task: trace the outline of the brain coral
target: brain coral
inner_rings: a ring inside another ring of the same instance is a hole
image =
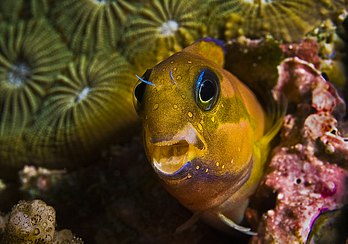
[[[155,63],[151,59],[154,54],[154,60],[157,62],[180,50],[206,34],[206,23],[205,25],[207,5],[201,1],[195,0],[188,1],[172,0],[153,0],[147,5],[139,10],[135,16],[130,17],[129,23],[126,27],[124,34],[124,40],[126,53],[128,57],[137,63],[150,61],[147,65],[151,66]]]
[[[55,212],[54,208],[46,205],[43,201],[39,200],[35,200],[30,202],[21,201],[16,205],[14,207],[11,212],[5,229],[5,233],[2,240],[2,243],[10,244],[15,243],[21,244],[24,243],[53,243],[55,230],[56,220]]]
[[[210,15],[210,24],[212,28],[218,30],[218,27],[226,23],[225,32],[226,40],[240,35],[244,35],[251,38],[256,38],[264,36],[268,34],[279,40],[292,41],[298,40],[320,23],[322,19],[327,13],[328,1],[321,0],[317,1],[307,0],[275,0],[271,1],[267,0],[250,1],[240,0],[232,0],[228,1],[216,0],[211,0],[214,7]]]
[[[25,132],[25,139],[30,142],[30,150],[33,154],[32,158],[54,165],[64,162],[74,159],[81,161],[88,159],[95,148],[99,148],[110,139],[118,142],[125,128],[131,126],[132,122],[136,121],[136,116],[133,110],[132,92],[133,88],[132,81],[137,82],[129,65],[123,57],[116,53],[111,55],[102,54],[89,58],[83,55],[70,64],[64,73],[57,78],[53,86],[49,89],[43,105],[36,115],[33,123]]]
[[[6,244],[27,244],[31,243],[54,244],[80,244],[84,243],[82,239],[74,236],[70,230],[66,229],[59,231],[55,231],[56,223],[56,213],[53,207],[46,205],[46,203],[40,200],[34,200],[32,201],[21,201],[13,207],[8,217],[2,217],[0,214],[0,242]]]
[[[52,20],[60,31],[62,32],[67,39],[71,48],[75,51],[89,52],[98,49],[116,48],[120,30],[129,13],[134,11],[135,7],[126,0],[63,0],[61,1],[56,1],[52,9]]]

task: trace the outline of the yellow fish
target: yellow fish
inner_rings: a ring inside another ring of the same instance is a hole
[[[249,197],[253,194],[263,174],[264,165],[268,156],[270,142],[277,133],[281,124],[281,119],[270,118],[250,89],[229,72],[223,69],[224,61],[224,51],[217,41],[212,39],[203,39],[175,54],[145,72],[134,89],[136,110],[143,122],[143,131],[145,150],[149,161],[169,192],[185,206],[205,221],[218,228],[223,229],[228,226],[248,234],[256,234],[249,229],[238,225],[242,221]]]

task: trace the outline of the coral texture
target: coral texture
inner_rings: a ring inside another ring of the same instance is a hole
[[[321,74],[312,64],[295,57],[286,59],[279,65],[279,77],[278,84],[274,90],[275,94],[285,93],[290,103],[299,103],[295,114],[289,114],[285,117],[281,143],[275,151],[269,166],[270,173],[265,176],[264,187],[270,187],[277,194],[276,207],[268,211],[263,217],[263,221],[259,228],[261,235],[252,239],[255,243],[259,241],[280,243],[285,242],[302,243],[306,242],[315,219],[323,212],[341,208],[348,203],[348,174],[346,162],[342,161],[335,165],[336,148],[342,150],[342,145],[347,148],[347,142],[340,135],[334,115],[338,117],[345,113],[345,104],[331,84],[324,79]]]
[[[45,17],[48,13],[50,6],[50,0],[31,0],[29,3],[30,6],[28,8],[30,11],[30,16],[34,18],[38,18]]]
[[[0,16],[3,15],[4,19],[7,21],[13,22],[14,23],[19,20],[25,18],[38,18],[45,17],[47,14],[49,10],[50,0],[30,0],[26,1],[20,0],[13,1],[9,0],[4,0],[0,2]]]
[[[10,0],[4,0],[0,2],[0,12],[2,17],[7,20],[12,21],[18,20],[19,17],[23,7],[23,0],[12,1]]]
[[[25,127],[32,119],[34,114],[41,105],[49,87],[51,86],[56,75],[64,68],[71,59],[71,55],[65,44],[62,42],[60,37],[45,20],[32,20],[26,22],[22,21],[18,21],[14,24],[1,23],[5,25],[0,31],[0,135],[0,161],[2,166],[1,175],[9,176],[7,169],[12,168],[17,169],[27,161],[28,157],[25,143],[21,137]]]
[[[52,10],[52,20],[67,39],[70,47],[77,52],[89,52],[100,49],[108,49],[117,47],[117,42],[120,36],[119,34],[122,27],[121,23],[124,23],[129,13],[135,11],[135,7],[127,1],[123,0],[106,1],[90,0],[66,0],[62,1],[56,1]]]
[[[186,2],[178,0],[152,0],[149,5],[142,8],[138,11],[136,15],[131,17],[129,23],[126,27],[124,34],[125,51],[128,57],[136,63],[143,62],[147,62],[147,66],[150,67],[186,46],[198,39],[204,37],[206,33],[206,4],[196,0]],[[155,55],[154,60],[150,59]]]
[[[65,45],[61,42],[60,38],[45,21],[31,21],[29,22],[20,22],[15,25],[8,25],[6,29],[1,31],[0,44],[0,102],[2,105],[0,108],[0,135],[5,135],[8,133],[16,133],[22,130],[25,124],[31,119],[31,115],[36,111],[42,102],[42,98],[46,95],[46,90],[51,84],[58,72],[65,67],[71,56]]]
[[[327,11],[328,5],[326,1],[297,0],[259,1],[250,1],[238,0],[222,1],[219,0],[211,2],[214,7],[210,15],[210,26],[216,28],[226,22],[225,31],[226,40],[232,38],[242,35],[248,36],[250,38],[256,38],[263,37],[269,34],[278,40],[291,41],[296,41],[303,37],[307,32],[320,23],[323,18],[327,15]]]
[[[13,208],[9,216],[8,222],[6,225],[5,232],[3,237],[2,242],[7,244],[14,243],[26,243],[30,242],[35,243],[53,243],[54,237],[55,226],[56,224],[55,211],[52,207],[48,206],[43,202],[39,200],[35,200],[30,202],[21,201]]]
[[[81,244],[84,242],[79,238],[75,237],[70,230],[65,229],[60,231],[55,231],[56,223],[56,214],[53,207],[46,205],[46,203],[40,200],[35,200],[31,201],[21,201],[13,207],[7,218],[0,217],[0,231],[1,229],[0,237],[1,243],[8,244],[12,244],[14,243],[18,244],[35,243],[56,244],[70,243],[73,244]]]
[[[96,148],[101,148],[106,142],[111,141],[118,142],[122,139],[123,129],[132,125],[137,120],[133,110],[132,89],[133,73],[127,61],[118,53],[106,56],[101,54],[91,58],[83,56],[76,61],[70,63],[66,71],[57,77],[54,84],[48,91],[43,104],[35,117],[34,122],[25,132],[26,140],[30,141],[30,149],[33,153],[32,158],[54,164],[66,163],[66,159],[74,160],[83,162],[93,156]]]

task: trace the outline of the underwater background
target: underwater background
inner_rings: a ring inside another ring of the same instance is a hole
[[[268,85],[275,84],[279,76],[277,67],[286,57],[298,57],[309,62],[324,74],[335,86],[341,96],[347,97],[347,80],[348,4],[347,0],[294,0],[290,1],[204,0],[183,1],[177,0],[103,0],[1,0],[0,5],[0,227],[0,239],[5,243],[21,243],[27,241],[42,243],[180,243],[224,243],[237,240],[241,243],[248,243],[250,237],[242,235],[229,236],[215,230],[201,222],[181,233],[175,233],[176,229],[191,217],[191,213],[183,207],[160,185],[144,155],[141,138],[141,127],[133,106],[133,90],[137,80],[136,75],[141,76],[147,69],[197,40],[208,36],[224,40],[227,50],[225,68],[243,81],[259,80]],[[275,206],[275,192],[266,192],[272,197],[257,210],[262,214]],[[334,227],[331,235],[347,238],[347,228],[343,232]],[[348,157],[342,156],[337,164],[346,170]],[[334,214],[338,219],[347,216],[347,210],[343,208]],[[321,236],[323,223],[316,226],[314,235]],[[342,137],[347,131],[342,120]],[[291,105],[303,102],[295,100]],[[44,201],[31,201],[38,198]],[[348,155],[344,150],[341,155]],[[27,200],[17,205],[20,200]],[[325,219],[336,219],[330,216]]]

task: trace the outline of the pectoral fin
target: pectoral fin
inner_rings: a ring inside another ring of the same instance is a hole
[[[193,214],[191,218],[186,221],[186,222],[181,225],[176,229],[175,233],[179,233],[188,229],[194,225],[199,219],[200,217],[200,213],[197,212]]]
[[[241,226],[237,224],[233,221],[225,216],[224,214],[220,213],[218,213],[218,216],[222,222],[223,222],[227,225],[235,229],[236,230],[248,235],[257,235],[257,233],[252,231],[250,230],[252,229]]]

